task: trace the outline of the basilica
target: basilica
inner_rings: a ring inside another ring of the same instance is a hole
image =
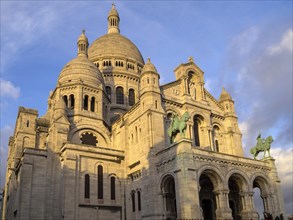
[[[160,75],[150,59],[144,60],[140,50],[126,37],[120,34],[120,15],[113,4],[107,17],[108,29],[106,34],[89,43],[84,30],[77,40],[77,56],[66,64],[60,72],[55,89],[49,93],[47,113],[40,117],[37,110],[19,106],[14,133],[10,139],[4,195],[2,219],[91,220],[130,220],[134,219],[155,220],[205,220],[260,219],[254,201],[254,187],[259,189],[265,212],[273,218],[285,214],[281,185],[273,157],[268,157],[258,160],[244,157],[242,145],[242,134],[239,128],[233,100],[228,91],[223,88],[219,98],[213,97],[205,88],[204,73],[191,57],[174,69],[176,80],[163,85],[160,84]]]

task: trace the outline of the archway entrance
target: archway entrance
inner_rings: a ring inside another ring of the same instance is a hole
[[[263,219],[264,218],[263,211],[264,213],[264,208],[263,201],[261,197],[261,192],[259,188],[258,187],[254,187],[253,190],[254,191],[253,198],[254,206],[260,219]]]
[[[265,179],[261,177],[256,177],[253,183],[254,196],[253,197],[254,201],[254,205],[260,217],[264,217],[263,214],[264,213],[271,214],[269,208],[269,203],[267,195],[268,194],[267,189],[267,184]]]
[[[175,184],[174,177],[173,178],[170,174],[163,179],[161,186],[165,209],[165,215],[167,220],[175,220],[177,217],[176,198]]]
[[[234,220],[242,219],[241,218],[241,213],[242,207],[240,195],[240,187],[236,177],[232,176],[232,178],[231,176],[228,183],[229,187],[229,204],[230,208],[232,211],[232,216]]]
[[[214,187],[212,182],[210,178],[205,174],[202,174],[200,178],[200,191],[199,195],[200,199],[200,203],[204,220],[212,220],[216,219],[215,213],[216,207],[215,196],[213,190],[214,192]]]

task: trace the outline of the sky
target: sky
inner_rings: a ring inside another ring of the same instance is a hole
[[[252,158],[248,150],[256,144],[256,138],[259,132],[265,137],[272,135],[274,139],[270,155],[275,158],[283,189],[287,214],[293,214],[293,187],[292,94],[292,56],[293,28],[292,1],[162,1],[115,1],[120,17],[120,33],[133,41],[140,50],[145,60],[149,57],[159,72],[161,85],[175,80],[174,70],[179,64],[187,62],[189,55],[193,57],[195,62],[205,73],[205,87],[217,100],[223,85],[235,101],[235,106],[243,136],[243,146],[246,156]],[[99,37],[107,33],[107,16],[113,1],[5,1],[1,0],[1,67],[0,86],[1,90],[0,109],[0,139],[0,187],[4,185],[8,139],[13,133],[19,106],[38,109],[40,117],[46,113],[49,92],[55,88],[59,74],[67,62],[76,57],[77,51],[77,39],[84,28],[90,44]]]

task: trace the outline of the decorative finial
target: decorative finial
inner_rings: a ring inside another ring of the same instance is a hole
[[[115,3],[112,3],[112,9],[115,9],[115,5],[116,7]]]
[[[194,62],[194,60],[192,56],[189,56],[188,61],[190,62]]]
[[[147,59],[147,63],[151,63],[151,61],[149,57]]]
[[[83,29],[82,32],[82,34],[85,34],[85,29]]]

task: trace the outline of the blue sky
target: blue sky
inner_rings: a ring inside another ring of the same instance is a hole
[[[293,30],[292,1],[131,1],[116,1],[116,7],[120,15],[120,29],[122,34],[132,40],[140,50],[144,58],[150,57],[161,76],[161,84],[175,80],[173,69],[181,63],[187,62],[189,56],[193,57],[196,63],[205,73],[205,87],[218,99],[223,85],[234,98],[243,137],[243,146],[247,156],[251,157],[247,151],[255,144],[256,136],[260,130],[264,137],[272,134],[275,140],[272,147],[272,155],[276,160],[280,177],[282,181],[287,210],[288,213],[293,213],[292,176],[293,155],[292,150],[292,41]],[[84,28],[90,43],[107,32],[107,17],[112,1],[1,1],[1,142],[0,151],[1,155],[0,186],[4,183],[8,137],[12,135],[19,106],[38,109],[40,117],[45,113],[50,90],[54,89],[59,74],[64,65],[76,56],[76,40]]]

